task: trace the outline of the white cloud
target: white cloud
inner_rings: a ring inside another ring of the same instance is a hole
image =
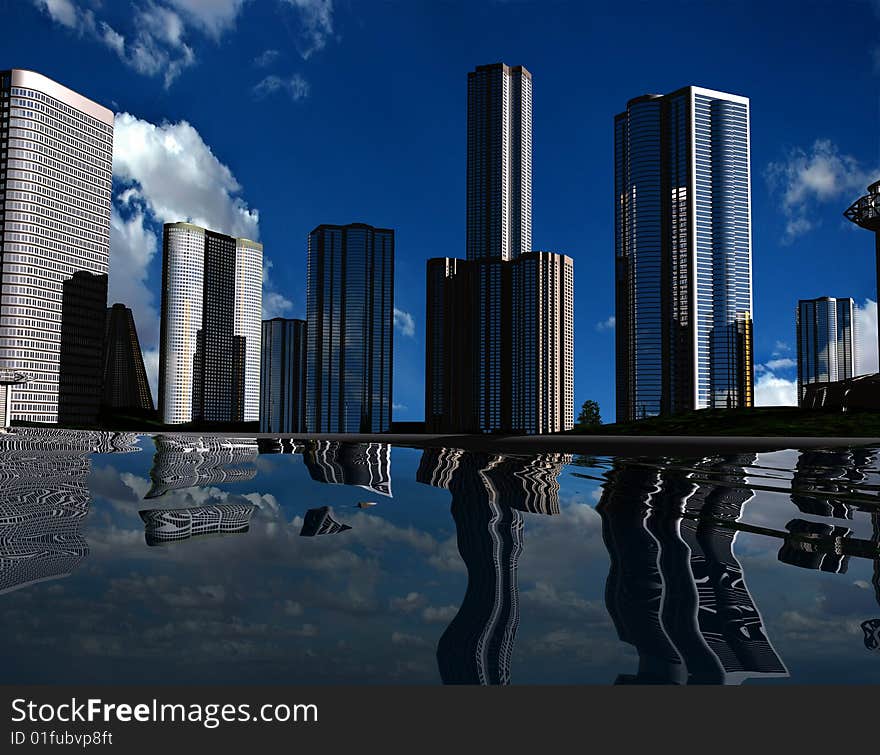
[[[398,403],[393,403],[392,405],[392,409],[398,411],[404,411],[408,409],[407,405],[402,404]]]
[[[233,29],[246,0],[167,0],[205,33],[216,40],[220,38],[224,32]]]
[[[762,372],[755,383],[755,406],[788,406],[797,405],[797,380],[790,380],[778,377],[773,372]]]
[[[787,220],[783,240],[786,244],[808,232],[821,223],[819,205],[831,201],[843,201],[856,198],[874,178],[876,172],[864,168],[854,156],[842,154],[834,143],[827,139],[817,139],[809,150],[798,148],[791,150],[785,160],[769,163],[766,172],[766,177],[771,189],[780,195],[781,207]]]
[[[253,92],[256,97],[260,98],[264,98],[278,92],[286,92],[294,102],[299,101],[309,96],[310,88],[308,81],[304,77],[296,73],[287,78],[283,78],[276,75],[268,75],[253,87]]]
[[[395,307],[393,312],[394,322],[394,327],[400,331],[403,336],[408,337],[415,337],[415,321],[411,314]]]
[[[609,331],[615,328],[616,319],[613,314],[606,319],[595,324],[596,331],[601,332]]]
[[[856,358],[856,374],[872,374],[880,371],[878,364],[877,308],[877,302],[867,298],[864,303],[856,306],[855,313]]]
[[[280,51],[275,49],[268,49],[264,51],[254,59],[254,65],[263,68],[270,66],[280,57]]]
[[[263,284],[264,288],[262,304],[262,319],[271,319],[277,317],[287,317],[294,306],[292,301],[275,289],[274,283],[271,277],[271,271],[273,267],[272,261],[264,256]]]
[[[111,218],[111,243],[109,279],[109,299],[124,303],[133,310],[153,396],[157,396],[159,316],[154,290],[158,287],[150,281],[150,269],[160,246],[162,223],[186,220],[231,235],[259,240],[259,214],[240,197],[241,187],[228,167],[218,160],[196,129],[186,122],[153,124],[122,112],[115,117],[113,166],[114,194]]]
[[[775,343],[774,348],[773,355],[778,356],[783,353],[789,353],[792,349],[791,345],[786,342],[778,339]]]
[[[228,166],[219,161],[194,127],[185,121],[156,125],[126,113],[116,115],[114,139],[114,178],[132,190],[132,196],[143,203],[159,222],[189,221],[229,235],[259,240],[259,215],[239,195],[241,188]]]
[[[770,360],[764,366],[767,370],[772,371],[796,368],[798,363],[793,359],[786,357],[784,358],[778,358]]]
[[[78,29],[81,23],[81,10],[70,0],[34,0],[34,4],[48,15],[55,22],[72,29]]]
[[[161,76],[166,88],[187,68],[196,63],[196,56],[190,34],[190,26],[217,42],[226,30],[233,28],[246,0],[143,0],[134,6],[131,18],[132,31],[128,36],[96,17],[95,11],[83,8],[73,0],[31,0],[34,5],[42,11],[54,22],[84,37],[94,39],[115,53],[123,63],[144,76]]]
[[[315,53],[325,48],[328,38],[333,34],[333,0],[284,0],[298,11],[302,25],[301,39],[298,48],[301,55],[306,60]]]

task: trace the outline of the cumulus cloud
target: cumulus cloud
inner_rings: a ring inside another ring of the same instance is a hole
[[[766,371],[760,374],[755,384],[755,406],[788,406],[797,405],[797,384],[796,380],[779,377],[772,372]]]
[[[606,319],[595,324],[596,331],[601,332],[610,331],[615,328],[616,319],[613,314]]]
[[[32,0],[33,4],[54,22],[76,33],[81,37],[95,40],[116,54],[124,64],[141,74],[150,77],[161,77],[167,89],[186,68],[196,64],[196,55],[189,30],[194,29],[217,42],[224,32],[232,28],[246,0],[144,0],[134,5],[131,17],[131,31],[127,33],[119,31],[97,16],[92,8],[84,8],[74,0]]]
[[[150,270],[161,243],[161,225],[167,222],[188,221],[234,236],[259,240],[259,213],[250,207],[240,195],[241,187],[228,167],[217,158],[195,128],[186,122],[154,124],[127,113],[119,113],[115,117],[113,166],[114,192],[111,220],[111,244],[109,280],[109,298],[133,308],[153,396],[157,395],[159,318],[154,282],[150,280]],[[283,309],[284,297],[271,291],[269,299]]]
[[[832,201],[838,204],[859,195],[876,175],[876,171],[865,169],[855,157],[841,153],[838,147],[829,139],[817,139],[809,149],[799,148],[792,149],[784,160],[769,163],[766,172],[766,178],[771,190],[779,196],[782,211],[787,221],[782,241],[787,244],[821,224],[820,205]]]
[[[286,93],[294,102],[299,101],[308,97],[310,90],[309,84],[305,78],[299,74],[294,74],[286,79],[276,75],[268,75],[253,87],[253,92],[256,97],[261,99],[280,92]]]
[[[786,357],[784,358],[778,358],[770,360],[766,364],[766,368],[772,371],[783,369],[789,369],[797,367],[797,362],[793,359]]]
[[[296,9],[299,15],[302,26],[298,45],[298,49],[302,57],[307,60],[316,52],[323,50],[326,46],[328,38],[333,34],[333,0],[284,0],[287,4]]]
[[[415,322],[413,316],[407,312],[399,309],[395,307],[393,311],[394,326],[404,337],[415,337]]]

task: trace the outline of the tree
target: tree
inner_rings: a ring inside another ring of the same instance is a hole
[[[576,422],[576,426],[594,426],[602,424],[599,404],[593,400],[586,400],[583,404],[579,415]]]

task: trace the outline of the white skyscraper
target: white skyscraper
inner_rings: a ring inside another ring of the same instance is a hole
[[[113,133],[113,113],[83,96],[35,72],[14,69],[0,72],[0,244],[2,248],[2,281],[0,285],[0,367],[28,374],[29,382],[11,388],[9,407],[12,420],[57,422],[63,283],[80,270],[99,275],[108,273]]]
[[[162,421],[170,425],[195,421],[218,422],[255,421],[259,420],[261,318],[262,314],[262,245],[246,239],[237,239],[187,223],[172,223],[164,227],[162,306],[160,341],[159,410]]]

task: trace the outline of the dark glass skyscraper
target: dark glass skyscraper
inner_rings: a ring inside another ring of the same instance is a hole
[[[704,408],[751,406],[753,402],[751,247],[749,136],[749,100],[743,97],[694,87],[687,87],[667,95],[647,95],[631,100],[615,120],[615,191],[617,420]]]
[[[537,433],[569,429],[573,424],[572,260],[561,254],[531,251],[532,146],[532,76],[524,67],[500,63],[479,67],[468,74],[467,147],[467,261],[441,257],[427,261],[426,428],[437,432],[486,432],[507,431]]]
[[[260,431],[275,433],[298,433],[305,431],[305,417],[307,338],[307,324],[305,320],[279,318],[262,322],[260,410]]]
[[[101,409],[105,330],[104,323],[107,301],[108,276],[104,274],[94,274],[81,270],[62,283],[61,327],[58,378],[58,423],[69,425],[92,425],[97,423]]]
[[[802,403],[807,383],[830,382],[852,378],[856,373],[854,301],[850,298],[823,297],[816,299],[799,301],[796,315],[798,362],[798,403]]]
[[[132,310],[119,302],[106,310],[106,328],[103,377],[103,408],[114,411],[131,410],[138,412],[153,412],[154,406]]]
[[[311,432],[387,432],[391,426],[394,268],[394,231],[357,223],[348,225],[320,225],[310,233],[308,241],[307,314],[306,431]]]

